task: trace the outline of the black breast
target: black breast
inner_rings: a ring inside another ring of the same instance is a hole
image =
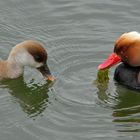
[[[140,70],[140,67],[133,67],[126,65],[128,64],[121,63],[116,69],[114,75],[114,79],[119,83],[133,89],[139,89],[140,91],[140,83],[138,81],[138,74]]]

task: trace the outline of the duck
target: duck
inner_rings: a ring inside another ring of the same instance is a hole
[[[24,67],[27,66],[34,68],[35,68],[39,71],[40,71],[43,76],[44,77],[48,80],[50,81],[54,81],[55,78],[52,75],[48,66],[47,63],[48,56],[47,51],[46,51],[41,43],[35,40],[26,40],[14,46],[11,50],[7,59],[5,60],[0,60],[0,80],[7,79],[14,79],[19,77],[23,74],[24,70]]]
[[[98,70],[103,70],[108,69],[117,64],[120,63],[116,68],[114,74],[114,79],[119,83],[133,89],[139,89],[140,91],[140,33],[135,31],[130,31],[132,32],[123,33],[115,42],[114,49],[113,51],[105,61],[98,66]]]

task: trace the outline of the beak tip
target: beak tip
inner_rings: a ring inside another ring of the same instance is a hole
[[[48,76],[47,79],[49,81],[53,82],[57,79],[56,78],[52,76]]]
[[[108,68],[110,67],[103,64],[100,64],[97,69],[99,70],[103,70]]]
[[[99,65],[97,69],[100,70],[101,70],[101,65]]]

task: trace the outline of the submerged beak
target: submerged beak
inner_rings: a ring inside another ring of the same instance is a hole
[[[51,74],[51,73],[48,66],[46,65],[48,64],[44,64],[44,65],[38,68],[37,68],[42,74],[42,75],[50,81],[54,81],[55,79]]]
[[[121,62],[121,58],[115,53],[114,52],[106,59],[108,60],[106,60],[101,64],[98,66],[98,70],[102,70],[112,67],[112,66],[117,64],[117,63]]]

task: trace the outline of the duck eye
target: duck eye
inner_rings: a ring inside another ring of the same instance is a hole
[[[34,57],[35,61],[40,62],[42,61],[42,57],[38,55],[35,55]]]
[[[123,57],[123,62],[127,62],[129,58],[127,55]]]

